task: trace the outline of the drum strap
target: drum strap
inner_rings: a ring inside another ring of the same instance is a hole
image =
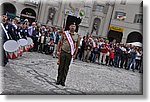
[[[1,25],[7,37],[8,40],[9,38],[9,36],[3,24],[1,22]]]

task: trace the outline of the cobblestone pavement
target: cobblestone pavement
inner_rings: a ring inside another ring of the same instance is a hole
[[[23,54],[23,56],[18,58],[14,60],[10,60],[8,64],[3,69],[3,91],[4,89],[3,94],[63,94],[67,95],[86,94],[141,94],[143,93],[142,84],[142,74],[139,73],[117,68],[105,66],[89,63],[83,62],[76,60],[70,67],[66,82],[66,86],[64,87],[60,85],[55,85],[57,74],[57,70],[58,68],[57,63],[57,59],[52,58],[52,56],[39,53],[35,52],[28,52]]]

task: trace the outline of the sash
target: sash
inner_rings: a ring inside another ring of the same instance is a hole
[[[71,50],[71,54],[73,57],[75,50],[75,46],[73,40],[73,39],[69,33],[69,31],[65,31],[65,35],[69,44]]]
[[[56,32],[53,32],[54,44],[56,41]]]
[[[71,64],[73,61],[73,57],[75,50],[75,45],[73,41],[73,39],[69,33],[69,31],[65,31],[65,35],[70,47],[71,51],[72,59],[71,60]]]
[[[96,48],[97,47],[95,42],[93,40],[93,47]]]
[[[1,25],[6,35],[7,39],[9,39],[9,36],[3,24],[1,22]]]

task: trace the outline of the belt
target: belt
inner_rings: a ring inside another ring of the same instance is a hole
[[[62,49],[61,48],[61,52],[68,53],[66,54],[71,54],[71,52],[69,53],[65,51]]]

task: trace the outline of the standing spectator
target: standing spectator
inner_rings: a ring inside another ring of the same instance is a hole
[[[48,33],[46,37],[45,46],[45,54],[48,54],[49,53],[50,41],[50,34]]]
[[[131,57],[128,65],[128,68],[129,70],[132,66],[132,70],[134,73],[135,68],[135,64],[136,52],[136,48],[134,47],[130,52]]]
[[[59,34],[57,30],[57,28],[54,28],[52,33],[50,35],[54,43],[54,49],[53,54],[53,58],[57,57],[56,54],[57,50],[56,52],[57,48],[57,47],[59,39]]]
[[[122,51],[121,49],[121,45],[119,44],[117,44],[115,48],[115,57],[114,61],[115,59],[114,63],[115,67],[118,67],[118,69],[120,64]]]
[[[84,60],[82,61],[90,62],[88,61],[91,54],[92,46],[93,48],[92,38],[89,38],[86,42],[86,43],[84,51]]]
[[[32,36],[34,29],[35,31],[36,25],[36,23],[34,22],[31,24],[33,25],[28,28],[28,33],[30,34],[27,36],[32,38],[33,34]]]
[[[39,33],[39,29],[37,29],[37,26],[35,22],[34,22],[31,24],[33,25],[28,28],[29,37],[31,37],[33,41],[34,45],[34,46],[33,50],[36,51],[37,51],[38,47],[38,41],[37,43]]]
[[[98,62],[100,65],[101,60],[100,57],[101,53],[100,49],[101,51],[102,44],[104,44],[104,39],[103,38],[99,38],[98,41],[99,51],[98,58]]]
[[[137,48],[135,61],[136,63],[135,69],[139,70],[141,66],[141,61],[142,53],[139,48]]]
[[[140,50],[142,54],[141,59],[141,63],[140,61],[141,65],[139,69],[139,73],[143,73],[143,56],[142,49],[140,49]]]
[[[124,53],[124,68],[127,69],[128,61],[128,51],[130,50],[128,45],[125,46],[126,50]]]
[[[93,49],[92,62],[95,63],[98,55],[99,55],[99,47],[97,42],[95,43],[96,45]]]
[[[79,60],[83,60],[84,51],[86,43],[86,36],[84,36],[82,41],[81,39],[80,41],[81,47],[79,55]],[[81,42],[82,42],[82,43],[81,44]]]
[[[106,43],[104,44],[102,44],[100,51],[101,51],[100,58],[101,63],[102,65],[106,65],[106,55],[108,51],[108,47]],[[105,62],[105,63],[104,64],[104,62]]]
[[[112,48],[110,49],[109,62],[109,66],[114,66],[114,48]]]
[[[110,45],[108,40],[106,40],[105,43],[107,50],[108,50],[106,54],[106,60],[105,58],[106,64],[107,65],[109,61],[109,53],[110,55],[109,51]]]
[[[121,52],[120,56],[121,56],[120,68],[123,68],[125,60],[125,56],[126,48],[125,49],[124,44],[122,44],[121,47]]]
[[[44,32],[43,32],[40,38],[40,50],[39,50],[42,54],[44,51],[44,47],[46,39],[45,34]]]

